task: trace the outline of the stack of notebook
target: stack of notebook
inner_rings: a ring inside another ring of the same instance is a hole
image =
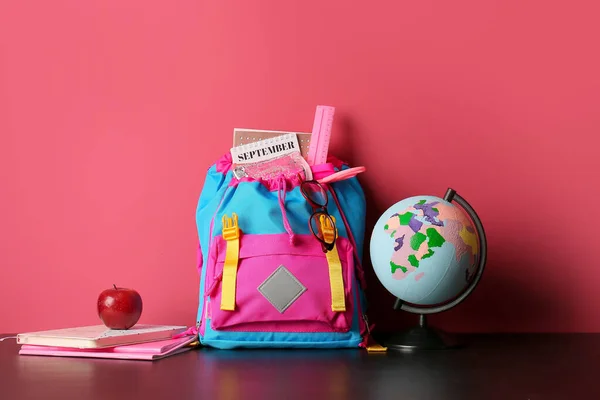
[[[190,350],[197,346],[197,336],[193,334],[188,334],[185,326],[157,325],[148,325],[138,324],[127,330],[119,330],[109,329],[103,325],[89,326],[23,333],[17,335],[17,343],[22,345],[18,354],[23,355],[77,357],[140,360],[156,360]]]

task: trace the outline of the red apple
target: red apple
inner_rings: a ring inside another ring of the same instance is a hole
[[[97,309],[99,317],[108,328],[125,330],[130,328],[137,323],[141,315],[143,307],[141,295],[136,291],[128,288],[119,288],[113,285],[113,288],[107,289],[101,292],[98,298],[97,305]]]

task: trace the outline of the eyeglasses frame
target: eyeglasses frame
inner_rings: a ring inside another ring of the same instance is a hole
[[[299,175],[300,181],[300,191],[302,195],[308,202],[312,209],[312,213],[308,222],[309,228],[314,236],[321,244],[324,253],[330,251],[334,248],[337,237],[337,230],[334,219],[328,212],[327,207],[329,199],[328,196],[328,192],[323,186],[323,185],[316,180],[304,180]],[[316,185],[325,196],[325,200],[324,204],[320,204],[313,201],[307,193],[305,187],[306,184]],[[333,241],[330,243],[325,240],[321,227],[320,218],[321,215],[327,217],[333,229]],[[318,229],[318,233],[315,232],[311,223],[313,218],[317,218],[316,223]]]

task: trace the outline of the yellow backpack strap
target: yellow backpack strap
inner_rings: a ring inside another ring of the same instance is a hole
[[[332,302],[331,307],[333,312],[346,311],[343,276],[341,263],[335,243],[332,250],[326,252],[326,256],[329,268],[329,273],[331,294]],[[333,241],[334,237],[337,237],[336,229],[325,215],[320,215],[320,221],[323,237],[326,242]],[[330,216],[334,223],[335,223],[334,217]]]
[[[232,218],[228,218],[225,214],[222,218],[223,229],[221,234],[226,242],[226,254],[223,271],[222,282],[222,288],[220,309],[232,311],[235,310],[236,286],[237,271],[239,258],[239,242],[240,232],[238,224],[238,215],[232,212]]]

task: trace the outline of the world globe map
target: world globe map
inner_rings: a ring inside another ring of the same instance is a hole
[[[374,228],[371,240],[371,258],[376,275],[384,287],[401,300],[418,305],[433,305],[449,301],[462,292],[466,288],[475,272],[477,266],[478,238],[475,227],[465,212],[454,204],[436,196],[415,196],[403,200],[390,207],[379,219]]]

